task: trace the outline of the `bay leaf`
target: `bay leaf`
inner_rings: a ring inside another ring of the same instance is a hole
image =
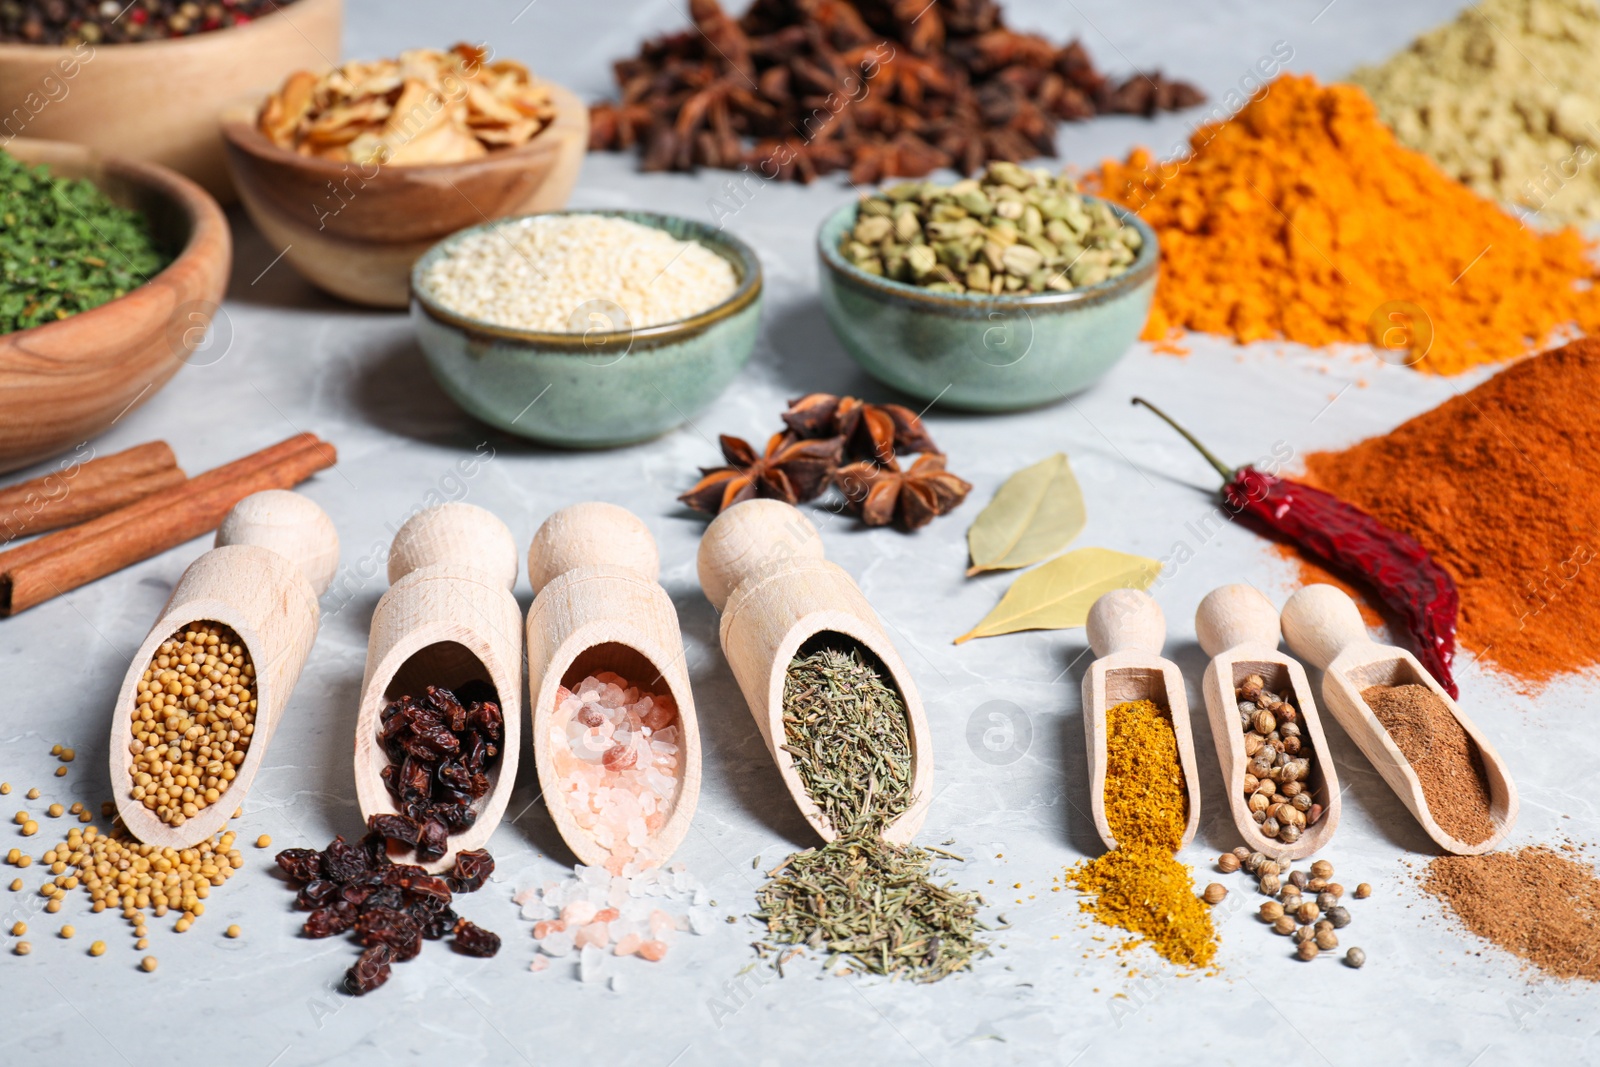
[[[1040,462],[1020,470],[1006,480],[967,531],[972,566],[966,571],[969,577],[984,571],[1010,569],[1029,566],[1065,548],[1085,527],[1086,511],[1083,496],[1064,453],[1057,453]]]
[[[976,637],[986,637],[1034,629],[1063,629],[1084,625],[1091,605],[1104,593],[1120,588],[1147,589],[1159,574],[1162,565],[1156,560],[1091,546],[1066,553],[1018,577],[999,602],[975,628],[954,641],[958,644]]]

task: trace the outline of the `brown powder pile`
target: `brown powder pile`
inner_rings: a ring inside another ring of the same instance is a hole
[[[1514,853],[1496,852],[1474,856],[1446,856],[1432,860],[1421,876],[1422,889],[1448,904],[1470,931],[1558,978],[1600,981],[1600,945],[1594,934],[1600,923],[1600,882],[1590,868],[1543,846],[1525,848]]]
[[[1353,503],[1420,542],[1458,582],[1462,606],[1459,635],[1462,646],[1535,687],[1564,672],[1584,670],[1600,662],[1600,548],[1600,480],[1594,476],[1600,442],[1600,340],[1584,339],[1526,360],[1382,436],[1363,441],[1343,451],[1313,454],[1306,459],[1307,480]]]
[[[1491,814],[1491,795],[1480,752],[1445,703],[1430,689],[1420,684],[1396,686],[1373,686],[1361,692],[1363,698],[1409,762],[1420,781],[1430,814],[1444,831],[1466,844],[1478,844],[1495,832]]]

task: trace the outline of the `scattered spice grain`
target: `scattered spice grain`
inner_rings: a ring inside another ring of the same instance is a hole
[[[1352,947],[1347,952],[1344,959],[1347,966],[1357,969],[1361,968],[1366,961],[1366,954],[1360,947]]]
[[[256,839],[255,846],[259,849],[264,849],[270,847],[272,843],[272,839],[270,835],[266,834],[262,834]]]
[[[1411,684],[1398,686],[1374,686],[1363,690],[1361,695],[1414,770],[1420,782],[1429,812],[1445,832],[1470,845],[1486,840],[1496,831],[1491,812],[1491,794],[1481,754],[1444,701],[1427,686]]]
[[[95,957],[102,956],[106,950],[106,945],[104,941],[97,940],[92,943],[88,951],[89,955]]]
[[[158,961],[154,956],[146,956],[141,961],[140,967],[147,973],[153,972],[157,969]]]
[[[17,943],[14,949],[15,954],[19,956],[24,956],[31,953],[32,947],[30,942],[22,941]]]

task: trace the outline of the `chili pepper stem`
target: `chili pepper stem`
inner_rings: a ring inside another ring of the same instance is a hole
[[[1237,473],[1237,469],[1229,467],[1222,462],[1193,435],[1175,420],[1159,408],[1140,397],[1135,397],[1131,399],[1133,405],[1146,407],[1175,430],[1193,446],[1218,472],[1226,482],[1231,482]]]

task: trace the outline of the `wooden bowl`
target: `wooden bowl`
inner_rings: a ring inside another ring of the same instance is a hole
[[[6,148],[21,161],[48,164],[55,175],[89,178],[118,203],[144,212],[158,241],[177,254],[173,262],[148,283],[102,306],[50,323],[0,336],[0,471],[13,470],[62,451],[99,434],[131,408],[152,396],[181,366],[201,341],[225,290],[231,263],[231,239],[227,222],[217,203],[196,184],[159,165],[101,156],[82,146],[16,139]]]
[[[588,146],[588,109],[571,91],[543,82],[557,108],[555,120],[527,144],[466,162],[427,165],[363,166],[308,157],[273,144],[255,125],[259,100],[235,103],[225,110],[222,126],[230,170],[246,210],[270,243],[308,280],[333,294],[359,304],[400,309],[409,304],[411,267],[437,241],[461,229],[504,217],[556,210],[566,206]]]
[[[157,163],[181,172],[226,203],[234,198],[217,126],[223,104],[250,92],[267,92],[296,70],[328,68],[339,60],[344,0],[302,0],[238,27],[184,37],[132,43],[73,47],[0,43],[0,99],[22,112],[21,126],[16,125],[17,111],[9,111],[6,135],[81,143],[104,153]]]

